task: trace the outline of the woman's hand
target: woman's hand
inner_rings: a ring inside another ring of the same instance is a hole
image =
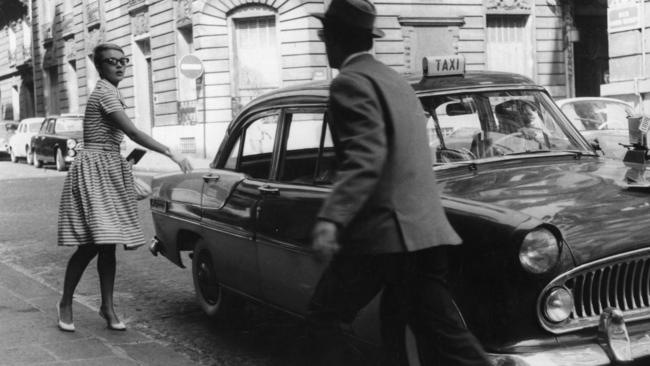
[[[178,164],[183,173],[188,173],[192,171],[193,170],[192,166],[190,162],[185,156],[178,154],[171,154],[170,157],[174,162]]]

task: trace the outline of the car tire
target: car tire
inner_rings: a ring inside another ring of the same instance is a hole
[[[9,151],[10,155],[10,159],[12,163],[18,163],[18,160],[15,154],[13,149],[10,148]]]
[[[64,159],[63,154],[60,148],[57,148],[55,156],[56,171],[65,171],[66,169],[66,163]]]
[[[33,156],[30,149],[27,146],[25,150],[26,152],[26,163],[29,165],[33,165]]]
[[[42,162],[38,160],[38,158],[36,152],[33,152],[32,154],[32,158],[33,166],[36,168],[41,168],[42,166]]]
[[[206,315],[215,320],[232,320],[237,317],[237,314],[241,314],[241,309],[245,305],[243,298],[222,287],[217,278],[215,268],[209,247],[203,241],[199,241],[196,245],[192,257],[192,274],[197,303],[198,303]]]

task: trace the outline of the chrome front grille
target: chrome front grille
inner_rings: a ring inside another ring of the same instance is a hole
[[[650,317],[650,249],[643,249],[607,258],[578,267],[573,270],[558,277],[548,285],[540,298],[550,289],[562,286],[572,292],[574,299],[574,307],[569,318],[564,322],[557,324],[550,322],[544,318],[541,311],[539,312],[540,320],[543,326],[554,333],[561,333],[597,325],[601,312],[608,307],[615,307],[622,311],[627,322]]]
[[[566,286],[573,292],[575,304],[571,317],[578,318],[598,317],[604,308],[615,307],[623,311],[632,311],[650,307],[650,259],[631,260],[610,265],[580,274],[566,281]]]

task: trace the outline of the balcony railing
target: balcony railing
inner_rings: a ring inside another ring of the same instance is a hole
[[[129,8],[133,8],[138,7],[147,3],[147,0],[129,0]]]
[[[88,26],[91,26],[95,24],[100,22],[100,18],[99,3],[97,0],[92,0],[88,2],[88,6],[86,12],[87,12],[87,16]]]
[[[64,37],[75,34],[74,23],[74,14],[70,12],[67,13],[63,14],[62,18],[61,27],[62,33]]]
[[[41,29],[43,42],[45,43],[47,42],[51,42],[53,38],[53,29],[52,24],[53,23],[49,22],[43,24]]]
[[[77,53],[77,47],[74,39],[71,38],[64,43],[64,56],[66,60],[66,61],[70,62],[71,61],[76,61]]]
[[[31,60],[32,56],[32,50],[31,45],[23,45],[22,49],[23,57],[23,62],[26,62]]]
[[[17,53],[14,49],[14,51],[10,50],[7,50],[8,60],[10,68],[11,67],[15,66],[17,62]]]
[[[178,0],[175,7],[177,27],[178,28],[190,27],[192,24],[192,0]]]
[[[193,125],[197,123],[197,115],[196,111],[197,107],[197,100],[188,100],[186,101],[178,101],[177,103],[178,123],[181,125]]]
[[[135,12],[131,18],[132,20],[132,33],[134,37],[138,38],[149,33],[149,12],[141,10],[142,11]]]

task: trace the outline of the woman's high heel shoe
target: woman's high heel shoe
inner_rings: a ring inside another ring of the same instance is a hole
[[[117,323],[111,323],[110,319],[108,318],[104,312],[100,309],[98,313],[99,313],[100,317],[101,317],[106,320],[107,324],[107,327],[112,330],[121,331],[125,331],[126,327],[124,323],[120,321]]]
[[[73,332],[75,331],[75,327],[73,323],[66,323],[61,320],[60,313],[60,304],[58,301],[56,304],[57,314],[58,326],[60,330],[68,332]]]

